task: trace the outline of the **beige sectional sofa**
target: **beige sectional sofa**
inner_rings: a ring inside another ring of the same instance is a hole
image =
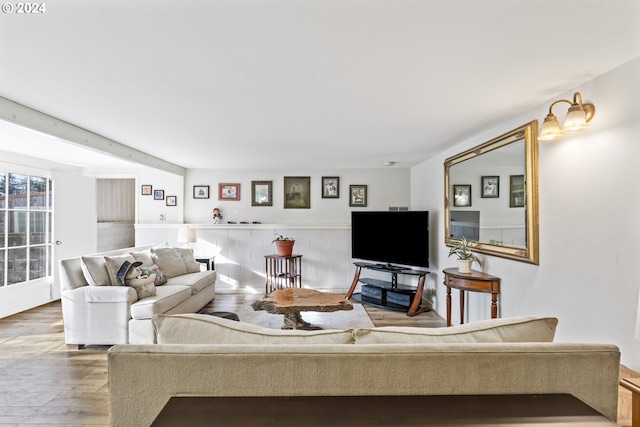
[[[273,330],[203,315],[187,315],[153,316],[158,345],[115,345],[108,353],[111,426],[146,426],[151,424],[171,396],[284,396],[526,394],[570,393],[613,420],[616,416],[619,351],[616,346],[605,344],[552,343],[557,321],[551,318],[528,317],[492,320],[446,328],[433,329],[401,327],[315,331],[289,331]]]
[[[151,318],[156,314],[194,313],[203,307],[215,297],[216,271],[201,271],[201,264],[195,261],[192,253],[187,249],[158,246],[143,246],[61,260],[60,270],[61,295],[66,345],[71,349],[85,345],[142,344],[155,344],[155,336]],[[155,295],[140,298],[136,288],[122,285],[117,275],[119,268],[126,262],[142,262],[141,268],[147,273],[151,272],[156,275]],[[162,283],[162,275],[167,281]]]

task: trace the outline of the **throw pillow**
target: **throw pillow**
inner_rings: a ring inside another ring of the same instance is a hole
[[[105,260],[103,256],[81,256],[81,268],[86,281],[90,286],[111,286],[111,280],[108,273]]]
[[[131,257],[132,255],[136,262],[142,262],[142,266],[147,267],[151,267],[154,263],[151,252],[149,249],[143,251],[139,252],[131,252]]]
[[[174,248],[152,248],[151,251],[155,262],[165,274],[167,278],[170,278],[186,274],[187,272],[183,259]]]
[[[142,275],[149,276],[153,274],[156,276],[155,282],[155,286],[159,286],[167,283],[167,279],[165,275],[155,263],[151,267],[147,267],[141,266],[140,268]]]
[[[143,276],[131,278],[126,280],[127,285],[135,289],[137,293],[139,300],[148,297],[157,295],[156,287],[154,283],[156,278],[153,274],[149,276]]]
[[[509,342],[553,342],[558,319],[554,318],[544,318],[533,316],[521,316],[517,317],[481,321],[444,328],[390,327],[382,327],[367,329],[355,329],[354,336],[357,344],[401,344],[412,343],[416,344],[431,343],[486,343]]]
[[[122,283],[118,277],[118,272],[121,267],[125,261],[132,264],[136,261],[131,255],[127,254],[126,255],[106,256],[104,258],[111,285],[114,286],[122,286]]]
[[[191,249],[185,248],[175,248],[176,252],[180,255],[185,265],[188,274],[189,273],[200,272],[201,268],[201,264],[195,260],[194,254]]]
[[[317,331],[283,330],[270,329],[204,314],[181,314],[179,315],[154,315],[152,319],[157,338],[158,344],[353,344],[353,329],[341,330],[321,330]]]

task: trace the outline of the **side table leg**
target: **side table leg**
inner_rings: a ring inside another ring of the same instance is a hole
[[[464,324],[464,314],[465,296],[465,292],[462,290],[460,290],[460,323],[461,325]]]
[[[491,314],[491,318],[497,318],[498,309],[497,300],[497,293],[492,293]]]
[[[451,326],[451,288],[445,285],[447,293],[446,294],[446,302],[447,322],[447,327]]]

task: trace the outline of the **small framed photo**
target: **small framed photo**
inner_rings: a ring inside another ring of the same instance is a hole
[[[322,177],[322,198],[339,198],[339,177]]]
[[[349,207],[367,207],[367,185],[349,185]]]
[[[240,183],[220,183],[218,186],[219,193],[218,196],[219,200],[227,200],[236,201],[240,200]]]
[[[525,207],[525,180],[524,175],[510,175],[510,208],[520,208]]]
[[[273,186],[273,181],[251,181],[252,189],[252,195],[251,206],[272,206],[273,204],[272,198]]]
[[[482,187],[482,191],[481,198],[499,198],[499,183],[500,179],[499,176],[482,176],[482,180],[481,183]]]
[[[164,190],[154,190],[153,192],[154,200],[164,200]]]
[[[284,176],[284,209],[310,209],[310,177],[288,177]]]
[[[453,185],[453,192],[454,196],[453,205],[455,207],[468,207],[472,206],[471,190],[472,186],[470,185]]]
[[[177,196],[167,196],[166,199],[166,206],[177,206]]]
[[[141,195],[152,195],[152,185],[142,185],[141,188]]]
[[[194,185],[193,188],[193,198],[196,199],[209,199],[210,195],[210,186],[206,185]]]

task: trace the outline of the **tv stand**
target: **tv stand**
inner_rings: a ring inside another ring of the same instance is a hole
[[[358,283],[363,283],[363,289],[370,290],[371,295],[369,299],[363,292],[362,297],[362,302],[393,309],[406,310],[408,316],[412,317],[422,312],[430,310],[431,309],[420,307],[426,276],[429,272],[425,270],[397,266],[390,264],[379,264],[360,262],[355,262],[356,269],[353,281],[344,299],[350,299]],[[383,280],[372,278],[360,278],[362,269],[378,271],[391,274],[391,281]],[[401,274],[419,277],[417,286],[398,284],[398,274]]]

